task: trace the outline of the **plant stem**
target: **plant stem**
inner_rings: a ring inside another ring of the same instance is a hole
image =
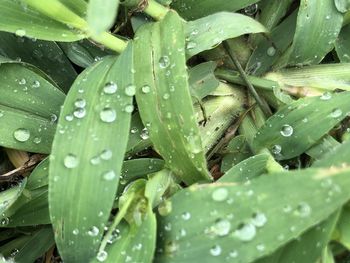
[[[238,70],[241,76],[248,88],[250,92],[256,101],[257,103],[263,111],[266,116],[270,116],[273,114],[272,113],[266,102],[261,99],[259,95],[256,91],[254,87],[249,80],[248,77],[243,69],[236,56],[225,41],[223,44],[229,55],[232,61]]]
[[[144,12],[156,20],[160,20],[164,18],[167,13],[168,13],[169,9],[155,1],[156,0],[149,0],[147,5],[145,9],[144,8]]]
[[[91,36],[91,39],[101,44],[102,44],[110,49],[120,53],[126,48],[128,42],[125,41],[111,34],[111,33],[104,32],[97,36]]]

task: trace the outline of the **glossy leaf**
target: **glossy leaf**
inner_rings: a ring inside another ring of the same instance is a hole
[[[173,0],[171,7],[175,9],[181,16],[187,20],[191,20],[203,17],[215,13],[223,11],[227,11],[232,12],[241,9],[259,1],[260,0],[247,0],[237,1],[217,0],[219,1],[205,0],[200,1],[194,0]]]
[[[290,172],[286,177],[286,172],[272,174],[255,179],[249,184],[238,185],[233,183],[221,183],[193,186],[174,195],[170,200],[172,204],[172,210],[169,215],[158,217],[159,226],[158,235],[158,253],[155,262],[192,262],[200,258],[202,262],[212,263],[225,261],[226,259],[242,263],[250,262],[270,254],[279,247],[294,239],[311,227],[323,221],[350,198],[350,193],[345,190],[350,183],[349,170],[347,169],[333,171],[329,170],[309,170]],[[329,198],[330,202],[324,202]]]
[[[103,3],[99,0],[89,0],[87,12],[87,21],[91,30],[94,34],[98,35],[103,32],[108,30],[113,24],[115,17],[116,17],[119,4],[119,0],[107,0],[103,1]]]
[[[189,58],[203,51],[211,49],[226,39],[234,38],[245,34],[266,32],[265,27],[252,18],[240,14],[225,12],[220,12],[185,24],[186,44],[186,56]]]
[[[77,75],[75,70],[58,45],[54,42],[44,41],[38,40],[34,41],[24,37],[18,37],[12,34],[5,32],[0,32],[0,54],[13,60],[19,60],[34,65],[43,71],[57,83],[59,87],[67,92]]]
[[[302,0],[299,7],[296,29],[292,45],[286,52],[279,62],[277,66],[294,65],[317,64],[324,58],[327,53],[333,49],[333,45],[341,29],[343,21],[343,16],[336,8],[333,0],[322,1],[314,0]]]
[[[45,40],[54,41],[73,41],[85,38],[85,36],[68,28],[68,26],[56,21],[41,14],[32,8],[24,5],[20,0],[2,0],[0,3],[0,30],[3,31],[14,33],[19,36],[23,36]]]
[[[169,12],[167,16],[160,22],[144,26],[137,32],[137,36],[134,43],[135,47],[135,71],[140,73],[135,76],[136,89],[136,98],[140,112],[141,118],[149,132],[150,138],[155,148],[165,160],[168,167],[187,184],[191,184],[198,181],[211,179],[206,167],[206,163],[192,104],[187,77],[186,64],[184,51],[185,39],[183,27],[183,23],[177,14],[173,12]],[[177,50],[182,49],[182,52],[172,52],[173,49]]]
[[[131,114],[130,109],[133,98],[129,92],[130,87],[133,83],[132,68],[132,47],[130,46],[120,57],[109,57],[87,69],[79,76],[73,85],[65,101],[58,125],[50,161],[49,194],[50,215],[55,232],[55,238],[61,255],[65,262],[87,261],[96,255],[97,249],[111,210],[117,189],[120,172],[129,134]],[[72,212],[67,215],[67,208]]]
[[[0,103],[0,132],[1,136],[0,141],[0,145],[7,147],[16,149],[42,153],[50,153],[53,137],[56,127],[55,123],[65,96],[63,93],[40,75],[33,71],[24,64],[18,63],[2,63],[0,67],[0,81],[2,84],[0,87],[1,92]]]
[[[336,42],[335,43],[335,47],[339,60],[343,63],[350,63],[350,25],[348,25],[343,27]]]
[[[332,129],[337,124],[346,117],[346,113],[350,111],[350,107],[348,101],[350,97],[349,91],[331,95],[330,93],[330,97],[314,97],[301,99],[286,106],[279,111],[274,115],[268,119],[264,126],[257,133],[253,143],[254,148],[258,151],[264,148],[271,150],[277,159],[288,159],[299,155],[304,152],[313,145]],[[325,120],[320,123],[320,119]]]

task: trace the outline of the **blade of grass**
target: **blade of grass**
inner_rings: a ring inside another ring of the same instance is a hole
[[[55,239],[61,255],[65,262],[87,261],[94,257],[97,252],[101,238],[111,210],[117,189],[120,172],[129,134],[133,97],[130,91],[133,87],[132,60],[132,47],[130,46],[118,57],[107,57],[102,61],[89,68],[79,75],[72,87],[65,101],[58,125],[50,160],[49,179],[49,195],[50,215],[55,232]],[[67,215],[67,208],[71,212]]]

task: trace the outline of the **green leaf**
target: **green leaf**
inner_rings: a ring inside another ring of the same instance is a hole
[[[334,166],[339,167],[343,166],[348,165],[350,164],[349,155],[350,157],[350,141],[343,142],[345,143],[340,144],[336,147],[332,147],[329,151],[329,152],[324,155],[323,155],[321,159],[316,161],[313,165],[313,167],[329,167]]]
[[[189,58],[203,51],[211,49],[215,47],[223,41],[230,38],[234,38],[249,33],[254,33],[267,32],[264,26],[250,17],[234,13],[223,12],[215,14],[196,20],[185,23],[186,45],[186,56]]]
[[[177,11],[181,16],[187,20],[191,20],[200,18],[215,13],[223,11],[233,12],[248,6],[254,3],[259,2],[259,0],[245,0],[235,1],[219,0],[215,1],[209,0],[203,0],[199,1],[195,0],[173,0],[171,7]]]
[[[278,82],[280,88],[287,91],[292,94],[298,94],[303,96],[313,94],[319,95],[328,90],[332,90],[341,89],[350,91],[350,63],[338,63],[336,64],[324,64],[300,68],[296,69],[297,68],[284,69],[279,71],[268,73],[264,78]]]
[[[334,0],[335,4],[336,7],[339,12],[344,13],[345,13],[350,10],[350,1],[348,0]]]
[[[0,213],[1,215],[10,207],[15,203],[17,199],[21,194],[26,184],[26,180],[23,180],[23,181],[16,186],[15,186],[4,191],[0,192],[0,202],[1,204],[0,209]],[[4,218],[6,219],[1,221],[1,226],[6,226],[7,223],[8,225],[8,218]]]
[[[34,41],[27,38],[19,38],[12,34],[5,32],[0,32],[0,54],[13,60],[19,60],[34,65],[43,71],[53,79],[63,90],[68,91],[75,78],[77,75],[71,64],[60,48],[55,42],[51,42],[38,40]]]
[[[203,263],[223,262],[227,260],[244,263],[256,260],[272,253],[279,247],[298,237],[302,233],[326,219],[350,198],[350,192],[346,190],[350,185],[350,171],[346,169],[333,171],[308,169],[300,171],[275,173],[260,177],[254,180],[249,184],[238,185],[234,183],[220,183],[192,186],[175,194],[170,200],[172,204],[172,212],[168,215],[158,217],[158,241],[156,262],[194,262],[200,258]]]
[[[299,8],[296,29],[292,46],[287,50],[278,63],[276,67],[281,67],[286,65],[311,64],[317,64],[322,61],[326,54],[333,49],[333,45],[341,29],[343,21],[343,16],[336,8],[333,0],[320,1],[316,0],[301,0]]]
[[[55,123],[65,96],[62,92],[41,76],[23,64],[19,63],[2,63],[0,67],[0,81],[2,84],[0,87],[1,92],[0,101],[0,123],[5,125],[0,125],[0,145],[11,148],[33,152],[46,153],[50,152],[53,137],[56,127]]]
[[[138,112],[137,112],[133,114],[130,127],[131,127],[130,132],[127,149],[127,155],[129,156],[137,153],[150,147],[152,143],[151,142],[149,138],[149,133],[147,128],[143,125],[142,121]]]
[[[43,255],[50,247],[54,245],[54,237],[51,226],[46,226],[36,232],[33,233],[27,241],[21,248],[17,254],[14,257],[15,262],[22,263],[34,262],[37,258]]]
[[[337,236],[337,241],[339,242],[348,249],[350,249],[350,229],[349,225],[350,215],[350,210],[349,206],[345,206],[342,211],[337,227],[338,237]]]
[[[150,138],[155,148],[165,160],[168,167],[187,184],[203,180],[210,180],[210,176],[207,170],[204,154],[195,117],[187,78],[186,63],[184,51],[185,39],[182,21],[176,13],[170,11],[161,22],[143,26],[137,33],[135,40],[135,71],[139,73],[135,75],[136,91],[136,98],[142,120],[149,132]],[[172,50],[183,50],[176,52]]]
[[[87,12],[87,21],[91,30],[92,30],[93,34],[98,35],[103,32],[108,30],[113,24],[118,12],[119,0],[104,0],[103,3],[99,0],[89,0]]]
[[[267,172],[267,169],[266,169],[268,161],[270,157],[270,155],[263,153],[265,154],[261,154],[254,156],[253,156],[241,162],[234,166],[223,175],[223,176],[217,181],[221,183],[228,182],[243,182],[248,181],[257,177]]]
[[[220,83],[218,79],[215,78],[214,72],[216,68],[217,64],[211,61],[209,62],[202,63],[194,67],[189,70],[189,84],[191,88],[191,92],[193,96],[195,96],[199,101],[208,95],[218,87]]]
[[[339,60],[343,63],[350,63],[350,25],[348,25],[343,27],[335,43],[335,49],[337,53]]]
[[[96,255],[97,249],[111,210],[117,189],[120,172],[129,134],[131,115],[130,111],[133,98],[130,93],[130,86],[133,82],[132,70],[132,49],[130,45],[119,57],[107,57],[86,70],[79,76],[73,85],[65,101],[55,137],[50,161],[49,178],[49,196],[50,214],[55,233],[55,238],[61,255],[65,262],[87,261]]]
[[[313,97],[301,99],[284,107],[274,115],[268,119],[263,127],[257,133],[253,142],[253,146],[256,151],[266,148],[272,151],[275,157],[280,160],[293,158],[301,154],[313,145],[332,129],[332,128],[346,117],[346,113],[350,111],[350,106],[348,102],[350,98],[350,92],[344,92],[320,97]]]
[[[52,41],[60,41],[67,42],[74,41],[85,38],[85,35],[72,30],[68,26],[56,21],[41,14],[37,11],[30,7],[23,5],[20,0],[2,0],[0,3],[0,30],[14,33],[19,36],[26,36],[26,37]]]

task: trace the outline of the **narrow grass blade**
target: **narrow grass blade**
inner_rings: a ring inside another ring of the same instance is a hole
[[[70,29],[68,26],[56,21],[41,14],[35,10],[23,4],[18,0],[2,0],[0,3],[0,30],[3,31],[14,33],[19,36],[26,36],[26,37],[52,41],[76,41],[85,38],[85,35],[76,32]]]
[[[276,67],[282,67],[286,65],[294,65],[317,64],[322,61],[326,54],[333,49],[333,46],[341,29],[343,21],[343,16],[336,8],[332,0],[327,1],[309,0],[301,0],[298,13],[297,24],[292,46],[288,49],[278,62]]]
[[[350,229],[349,225],[350,215],[350,210],[349,205],[344,207],[339,220],[337,227],[336,234],[337,232],[336,239],[339,242],[348,249],[350,249]]]
[[[220,12],[185,24],[185,33],[187,37],[186,50],[186,56],[189,58],[203,51],[211,49],[215,47],[223,41],[230,38],[234,38],[245,34],[267,32],[264,26],[252,18],[240,14],[225,12]]]
[[[259,2],[259,0],[248,0],[234,1],[220,0],[216,1],[208,0],[203,0],[199,1],[193,0],[174,0],[170,6],[177,11],[181,16],[187,20],[191,20],[200,18],[215,13],[223,11],[233,12],[248,6],[254,3]]]
[[[55,123],[65,96],[62,92],[41,76],[32,70],[24,64],[18,63],[2,63],[0,67],[0,81],[2,84],[0,87],[1,92],[0,101],[0,135],[1,133],[0,145],[10,148],[34,152],[45,153],[49,153],[56,127]]]
[[[21,248],[19,251],[14,257],[15,262],[22,263],[34,262],[34,261],[45,253],[50,247],[54,245],[54,237],[53,232],[51,226],[46,226],[41,229],[33,233],[27,241]]]
[[[257,177],[265,173],[267,173],[267,167],[270,156],[271,155],[265,154],[258,154],[260,155],[253,156],[241,162],[234,166],[223,175],[218,181],[218,182],[222,183],[229,182],[233,183],[234,182],[243,182],[248,181]]]
[[[21,194],[26,184],[26,180],[23,180],[21,183],[16,186],[15,186],[4,191],[0,192],[0,201],[2,205],[0,207],[0,211],[1,215],[10,207],[13,205]],[[8,218],[4,218],[6,219],[1,221],[1,226],[6,226],[8,223]]]
[[[254,149],[258,151],[268,147],[277,159],[289,159],[300,155],[313,145],[332,129],[332,128],[346,117],[346,113],[350,111],[350,106],[348,102],[350,98],[350,92],[341,92],[343,93],[334,94],[329,97],[314,97],[301,99],[286,106],[266,121],[265,125],[258,131],[253,142]]]
[[[132,47],[130,46],[118,57],[108,57],[83,72],[74,83],[66,100],[60,117],[50,160],[49,179],[49,195],[50,215],[55,232],[55,238],[61,255],[65,262],[87,261],[96,255],[99,244],[113,204],[118,185],[120,172],[129,134],[132,104],[133,96],[129,93],[133,83],[132,67]],[[67,209],[71,212],[67,215]]]
[[[340,62],[345,63],[350,63],[350,25],[346,25],[348,26],[343,27],[335,43],[335,49],[339,58]]]
[[[302,96],[311,95],[317,95],[321,94],[325,91],[330,91],[338,89],[346,90],[350,91],[350,63],[339,63],[337,64],[325,64],[305,67],[297,69],[295,68],[285,69],[275,72],[268,73],[264,78],[278,82],[280,88],[292,94],[298,94]]]
[[[183,26],[183,22],[177,14],[170,11],[166,17],[160,22],[144,26],[137,32],[135,43],[135,69],[137,73],[135,81],[137,87],[136,98],[142,120],[149,132],[149,136],[155,148],[165,160],[168,167],[188,185],[198,181],[210,180],[210,176],[207,170],[206,163],[192,104],[188,81],[184,48],[185,44],[185,38]]]
[[[134,113],[131,120],[130,131],[127,149],[127,155],[130,156],[135,154],[150,147],[152,144],[149,138],[149,132],[147,128],[143,125],[142,121],[138,112]]]
[[[233,183],[219,183],[208,185],[192,186],[188,189],[180,191],[171,198],[172,210],[169,215],[158,217],[158,238],[156,262],[193,262],[200,258],[203,263],[209,263],[224,262],[226,259],[242,263],[251,262],[270,254],[283,245],[294,239],[311,227],[316,225],[324,220],[350,199],[350,193],[346,190],[350,184],[350,172],[347,168],[334,171],[328,170],[306,170],[290,172],[275,173],[255,179],[249,184],[238,185]],[[329,204],[324,202],[329,199]]]
[[[222,157],[221,170],[222,172],[226,172],[234,166],[244,160],[248,158],[252,155],[251,151],[247,143],[246,139],[244,135],[238,135],[233,138],[229,143],[225,149],[224,152],[223,159]]]
[[[218,79],[215,78],[214,72],[217,65],[215,62],[209,61],[211,62],[208,62],[202,63],[194,67],[189,70],[189,84],[191,88],[191,93],[196,99],[200,100],[207,96],[208,95],[218,87],[220,83]]]
[[[20,61],[31,64],[39,68],[49,76],[57,83],[59,87],[67,92],[77,75],[75,70],[59,46],[54,42],[44,41],[38,40],[34,41],[24,37],[20,38],[10,33],[4,32],[0,32],[0,54],[13,60],[20,59]]]
[[[89,0],[87,11],[87,21],[91,30],[92,30],[93,34],[98,35],[107,30],[112,26],[117,15],[119,3],[119,0],[107,0],[103,1],[103,3],[99,0]]]
[[[73,11],[75,13],[81,17],[85,17],[87,12],[88,4],[88,0],[58,0],[62,3],[67,7]]]
[[[250,57],[246,68],[248,72],[254,75],[261,75],[267,72],[290,45],[292,43],[293,37],[295,31],[295,27],[297,16],[297,11],[295,11],[281,22],[278,26],[273,29],[269,35],[270,39],[262,38]]]
[[[326,135],[316,144],[306,151],[306,154],[316,160],[323,159],[324,156],[328,155],[328,153],[334,149],[336,149],[340,144],[338,141],[331,136],[330,135]]]
[[[350,164],[350,158],[349,160],[350,152],[350,141],[347,141],[335,147],[333,147],[329,152],[324,155],[323,155],[321,159],[316,161],[313,165],[313,167],[328,167],[332,166],[339,167],[345,166]]]

